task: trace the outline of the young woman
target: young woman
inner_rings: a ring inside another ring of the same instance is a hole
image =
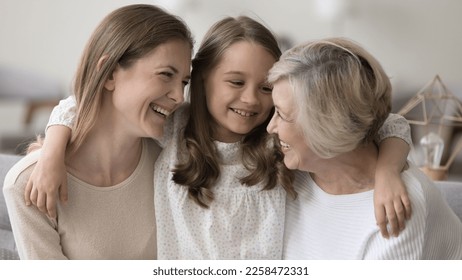
[[[283,166],[281,155],[272,138],[265,130],[274,108],[271,98],[272,85],[267,82],[267,72],[281,55],[276,39],[266,27],[248,17],[228,17],[214,24],[206,34],[193,61],[190,94],[190,104],[181,108],[175,113],[172,124],[167,125],[161,144],[164,148],[156,164],[154,175],[154,199],[157,227],[158,257],[168,259],[280,259],[282,255],[282,243],[285,209],[286,193],[293,194],[291,173]],[[53,124],[66,123],[66,114],[52,117]],[[393,193],[396,187],[400,193],[401,185],[391,187],[384,184],[385,192]],[[50,169],[44,169],[38,174],[45,174]],[[407,149],[408,145],[403,142],[401,148]],[[388,133],[385,137],[396,135]],[[406,157],[404,152],[399,158]]]
[[[161,149],[152,139],[162,138],[167,115],[175,110],[183,101],[184,85],[189,82],[191,64],[192,40],[189,30],[181,20],[154,6],[148,5],[131,5],[116,10],[108,15],[95,30],[86,47],[76,74],[74,89],[76,104],[75,124],[72,137],[64,160],[71,199],[65,207],[58,206],[55,217],[48,217],[37,209],[25,206],[23,201],[26,184],[40,155],[40,151],[31,152],[11,169],[5,179],[4,193],[19,254],[21,259],[156,259],[156,232],[152,184],[154,163]]]

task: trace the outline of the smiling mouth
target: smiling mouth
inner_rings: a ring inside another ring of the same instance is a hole
[[[238,109],[232,108],[231,109],[232,111],[237,114],[243,117],[251,117],[257,115],[257,113],[255,112],[251,112]]]
[[[151,103],[150,106],[151,109],[156,113],[160,115],[164,118],[167,118],[172,112],[161,107],[155,104]]]
[[[289,145],[286,143],[282,141],[280,141],[280,145],[283,151],[284,150],[288,150],[290,149],[290,145]]]

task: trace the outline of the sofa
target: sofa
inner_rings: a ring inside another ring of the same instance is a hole
[[[2,191],[0,193],[0,259],[5,260],[11,259],[9,260],[19,259],[17,252],[15,243],[11,227],[7,210],[3,194],[3,184],[5,176],[8,171],[21,157],[21,156],[14,155],[0,154],[0,186]]]
[[[0,188],[2,191],[0,191],[0,259],[11,259],[9,260],[19,259],[12,231],[4,198],[3,193],[3,184],[5,176],[8,171],[22,156],[14,155],[0,154]],[[444,196],[458,217],[462,220],[462,182],[438,181],[436,183],[437,187],[441,190]]]

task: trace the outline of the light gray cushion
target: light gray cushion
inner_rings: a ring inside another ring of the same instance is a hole
[[[12,233],[11,226],[5,202],[3,194],[3,187],[4,179],[6,174],[9,170],[22,156],[0,154],[0,219],[0,259],[18,259],[14,238]]]
[[[18,256],[17,252],[6,249],[0,248],[0,260],[19,260],[19,256]]]

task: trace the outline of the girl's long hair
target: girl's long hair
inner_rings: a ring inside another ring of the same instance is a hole
[[[187,155],[175,166],[173,180],[178,184],[187,186],[191,198],[201,206],[207,208],[209,204],[214,198],[212,188],[220,176],[220,161],[212,137],[214,133],[214,128],[210,121],[212,117],[207,108],[204,78],[219,62],[222,56],[229,46],[240,41],[247,41],[258,44],[265,48],[277,61],[281,54],[277,41],[271,32],[261,24],[245,15],[237,18],[228,17],[218,22],[207,32],[195,57],[192,62],[192,73],[190,91],[190,108],[188,121],[184,131],[182,142],[185,146],[179,148],[185,150]],[[240,179],[242,184],[249,186],[263,183],[263,190],[273,189],[279,181],[289,193],[294,194],[292,186],[293,177],[291,172],[284,166],[282,154],[275,144],[273,137],[266,132],[266,127],[271,117],[272,111],[267,120],[247,134],[241,142],[242,162],[250,174]]]

